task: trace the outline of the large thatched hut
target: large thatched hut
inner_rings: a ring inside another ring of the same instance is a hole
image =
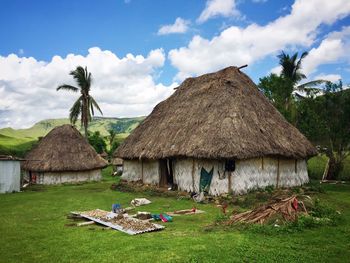
[[[188,78],[176,90],[172,96],[157,105],[149,116],[141,123],[115,152],[115,157],[124,158],[124,169],[122,178],[131,181],[141,180],[145,183],[166,186],[170,184],[176,184],[180,190],[200,192],[206,189],[212,195],[230,192],[239,194],[255,188],[263,188],[270,185],[285,187],[300,185],[308,182],[306,159],[317,152],[309,141],[276,110],[248,76],[235,67],[229,67],[215,73],[207,74],[194,78]]]
[[[71,125],[67,124],[55,128],[39,141],[38,145],[28,153],[22,166],[23,170],[25,170],[30,182],[41,184],[55,184],[86,181],[99,180],[101,179],[101,169],[107,165],[107,162],[101,157],[100,157],[78,130]]]

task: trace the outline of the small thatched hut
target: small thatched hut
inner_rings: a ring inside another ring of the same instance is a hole
[[[316,154],[316,150],[306,138],[280,114],[260,91],[250,78],[235,67],[229,67],[215,73],[207,74],[194,78],[189,78],[182,83],[170,97],[156,106],[151,114],[137,127],[116,151],[114,156],[124,158],[124,169],[122,178],[131,181],[141,180],[145,183],[166,186],[174,184],[181,190],[199,192],[205,188],[212,195],[230,192],[239,194],[255,188],[263,188],[270,185],[286,187],[300,185],[308,182],[306,159],[310,156]]]
[[[20,191],[20,160],[14,157],[10,156],[0,155],[0,193],[9,193],[16,192]]]
[[[67,124],[55,128],[39,141],[38,145],[28,153],[22,166],[23,170],[25,170],[30,181],[40,184],[55,184],[86,181],[99,180],[101,179],[101,169],[107,166],[107,162],[101,157],[100,157],[78,130],[71,125]]]
[[[119,158],[115,158],[112,160],[112,164],[114,168],[117,172],[122,172],[123,170],[123,159]]]

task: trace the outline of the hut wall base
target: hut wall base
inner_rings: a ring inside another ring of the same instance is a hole
[[[159,162],[157,161],[143,161],[143,170],[144,174],[143,181],[145,184],[158,184],[159,182],[160,175],[159,172]]]
[[[124,160],[122,179],[129,181],[135,181],[142,180],[142,171],[143,170],[143,178],[143,182],[147,184],[158,184],[159,182],[159,165],[158,161],[143,161],[143,164],[142,163],[141,161],[137,160]],[[144,168],[142,169],[142,164]]]
[[[101,180],[101,171],[102,170],[99,169],[95,170],[88,171],[70,172],[48,172],[41,174],[37,177],[37,183],[39,184],[50,185],[54,184],[71,183],[90,181],[97,181]]]
[[[198,159],[192,160],[191,158],[183,159],[177,159],[174,163],[174,180],[177,185],[179,190],[190,192],[199,192],[199,188],[200,174],[202,167],[208,171],[214,168],[209,194],[214,196],[230,192],[237,195],[247,193],[248,191],[269,186],[277,186],[277,178],[279,178],[279,187],[286,187],[299,186],[308,182],[307,166],[305,160],[298,160],[295,167],[295,160],[291,159],[280,159],[279,164],[279,177],[277,176],[278,168],[278,159],[272,158],[264,157],[263,162],[261,158],[256,158],[245,160],[236,160],[236,168],[234,172],[224,172],[225,162],[218,160],[208,160]],[[128,181],[136,181],[141,179],[141,174],[142,166],[140,161],[136,160],[133,160],[124,162],[124,170],[122,178]],[[151,184],[159,184],[159,168],[158,161],[143,161],[144,183]],[[229,189],[229,176],[231,176],[231,189]]]

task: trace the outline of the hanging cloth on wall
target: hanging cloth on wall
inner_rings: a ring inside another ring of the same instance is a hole
[[[200,183],[199,188],[200,192],[209,192],[209,190],[213,175],[214,167],[208,173],[202,166],[201,171]]]

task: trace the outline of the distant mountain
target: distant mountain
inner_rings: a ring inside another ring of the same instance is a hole
[[[22,156],[35,144],[39,137],[43,137],[55,127],[65,124],[70,124],[69,119],[46,119],[48,120],[43,120],[26,129],[20,129],[6,128],[0,129],[0,154],[8,154]],[[108,130],[112,129],[117,132],[116,140],[122,141],[129,135],[132,130],[136,128],[145,117],[124,118],[95,117],[89,125],[89,131],[92,132],[99,131],[102,136],[108,136]],[[83,131],[78,122],[77,128]]]
[[[108,136],[108,130],[111,129],[115,130],[118,133],[125,133],[129,134],[132,130],[138,126],[138,124],[146,117],[124,118],[113,118],[95,117],[89,125],[89,131],[92,132],[98,131],[104,136]],[[43,120],[35,124],[31,127],[26,129],[20,129],[6,128],[0,129],[0,134],[11,137],[20,138],[32,138],[36,139],[40,137],[44,136],[55,127],[65,124],[70,124],[69,119],[46,119],[48,120]],[[82,131],[79,121],[76,127]]]

